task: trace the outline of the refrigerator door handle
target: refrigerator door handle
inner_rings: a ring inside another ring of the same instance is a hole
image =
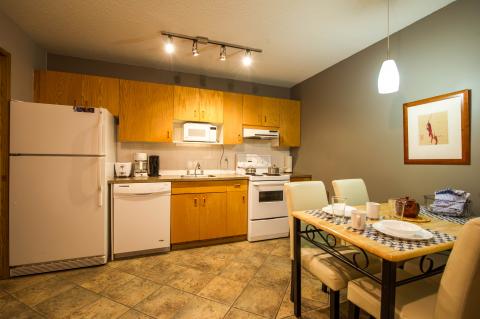
[[[99,157],[98,160],[98,174],[97,178],[98,182],[98,206],[101,207],[103,206],[103,165],[103,157]]]
[[[99,119],[98,128],[99,130],[98,135],[99,141],[98,139],[99,153],[97,154],[104,155],[104,147],[103,142],[104,144],[103,131],[103,113],[100,111],[98,114],[99,117],[97,118]]]

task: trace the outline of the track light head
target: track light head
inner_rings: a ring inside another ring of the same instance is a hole
[[[242,60],[243,64],[243,65],[247,67],[251,65],[252,63],[251,51],[247,49],[245,52],[245,54]]]
[[[165,45],[165,49],[166,53],[171,54],[175,51],[175,46],[174,48],[172,36],[168,36],[168,39],[166,44]]]
[[[221,61],[225,61],[226,59],[226,46],[222,45],[221,47],[219,60]]]
[[[196,40],[194,40],[192,46],[192,54],[194,57],[199,55],[198,46],[198,41]]]

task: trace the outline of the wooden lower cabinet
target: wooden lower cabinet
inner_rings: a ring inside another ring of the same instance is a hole
[[[240,181],[232,182],[229,181],[225,182],[198,182],[198,190],[205,191],[201,193],[192,193],[195,182],[181,182],[172,184],[171,211],[171,244],[178,244],[196,241],[237,236],[246,235],[247,231],[247,181]]]
[[[172,195],[171,200],[171,243],[179,243],[199,240],[199,229],[200,207],[200,194],[181,194],[177,195]]]
[[[247,234],[247,224],[248,200],[248,196],[246,191],[233,191],[227,193],[227,210],[226,227],[226,231],[229,236],[238,236]]]
[[[199,223],[199,239],[202,240],[226,237],[227,235],[226,227],[227,219],[226,193],[208,193],[202,194]]]

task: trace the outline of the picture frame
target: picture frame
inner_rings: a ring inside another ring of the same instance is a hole
[[[433,164],[456,165],[470,165],[470,90],[467,89],[403,104],[404,151],[404,164]]]

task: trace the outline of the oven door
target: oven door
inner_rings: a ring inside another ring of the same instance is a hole
[[[289,181],[258,181],[256,182],[251,182],[249,189],[249,219],[254,220],[284,217],[288,216],[288,213],[285,201],[284,190],[283,192],[284,184]]]

